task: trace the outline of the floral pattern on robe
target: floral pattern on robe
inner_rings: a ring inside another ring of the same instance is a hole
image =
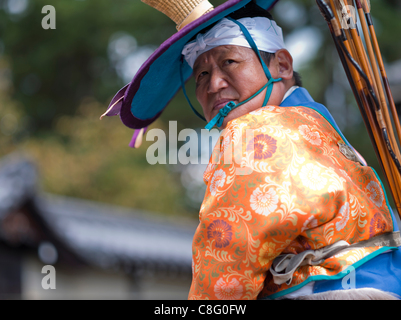
[[[310,249],[315,250],[343,240],[351,244],[362,241],[383,233],[393,231],[393,223],[380,182],[371,168],[349,160],[339,151],[338,143],[344,143],[338,133],[325,118],[312,109],[305,107],[283,107],[267,106],[231,121],[221,135],[203,177],[208,187],[199,214],[200,222],[193,239],[193,279],[189,295],[189,299],[255,299],[279,293],[299,285],[312,276],[334,276],[378,250],[380,247],[359,248],[340,253],[326,260],[318,266],[303,266],[297,269],[290,284],[275,285],[269,270],[274,259],[282,253],[299,253]]]

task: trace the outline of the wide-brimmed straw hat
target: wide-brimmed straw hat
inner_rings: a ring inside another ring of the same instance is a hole
[[[192,75],[192,70],[186,61],[182,59],[182,49],[197,33],[253,1],[263,9],[270,10],[278,0],[230,0],[215,8],[206,0],[141,0],[170,17],[177,25],[178,32],[165,41],[149,58],[138,71],[132,81],[120,90],[112,100],[108,109],[103,116],[112,116],[119,115],[123,123],[128,127],[134,129],[141,129],[147,127],[159,117],[165,108],[181,87],[180,68],[182,68],[183,77],[186,81]],[[130,145],[135,147],[138,131]]]

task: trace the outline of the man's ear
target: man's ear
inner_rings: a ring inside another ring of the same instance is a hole
[[[275,53],[275,55],[278,65],[279,77],[283,79],[284,80],[289,80],[293,79],[293,60],[291,54],[285,49],[281,49]]]

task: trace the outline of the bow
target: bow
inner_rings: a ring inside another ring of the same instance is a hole
[[[380,164],[384,173],[399,214],[401,217],[401,166],[400,162],[401,156],[398,141],[401,141],[401,129],[395,105],[390,88],[370,12],[370,3],[366,0],[355,0],[355,7],[352,0],[316,0],[320,10],[328,25],[353,92]],[[358,29],[358,18],[363,31],[367,53]]]

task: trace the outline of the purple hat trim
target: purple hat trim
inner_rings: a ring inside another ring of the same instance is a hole
[[[118,92],[111,101],[107,110],[100,118],[101,119],[105,116],[115,116],[119,114],[120,114],[120,112],[125,93],[129,85],[128,84],[121,89]]]
[[[134,148],[139,148],[142,143],[142,141],[143,137],[146,132],[148,128],[149,127],[146,127],[141,129],[135,130],[135,131],[131,141],[129,145],[129,147]]]

